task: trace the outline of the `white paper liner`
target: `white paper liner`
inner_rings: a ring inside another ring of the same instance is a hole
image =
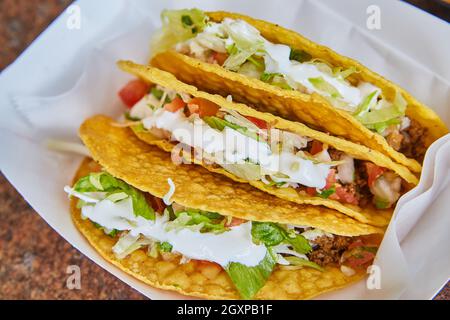
[[[116,69],[115,61],[128,58],[145,64],[149,53],[149,37],[159,24],[159,13],[164,8],[197,7],[241,12],[275,22],[298,31],[314,40],[332,47],[337,51],[360,60],[401,85],[434,108],[449,125],[450,121],[450,85],[447,61],[440,58],[450,56],[450,44],[433,37],[433,44],[440,49],[433,51],[423,50],[422,43],[428,43],[433,35],[450,35],[440,22],[403,4],[387,1],[376,1],[383,11],[388,26],[395,17],[395,30],[426,22],[428,27],[409,39],[404,39],[405,33],[383,30],[371,31],[365,28],[366,10],[371,1],[353,1],[351,6],[337,6],[335,1],[164,1],[78,1],[83,18],[81,31],[68,30],[65,26],[67,16],[63,15],[27,51],[17,62],[0,76],[0,100],[2,107],[0,122],[1,170],[40,215],[69,242],[98,264],[144,294],[153,299],[186,298],[174,293],[161,291],[145,285],[105,262],[87,243],[74,227],[68,213],[68,201],[62,187],[70,182],[81,157],[48,151],[43,144],[46,139],[53,138],[77,141],[77,129],[85,118],[100,113],[116,116],[124,111],[116,92],[131,77]],[[342,290],[324,295],[319,298],[350,299],[392,299],[399,298],[428,299],[449,278],[450,256],[448,251],[450,218],[449,212],[450,204],[449,178],[450,168],[450,135],[433,143],[427,154],[420,183],[416,188],[401,198],[376,258],[376,264],[381,269],[381,290],[368,290],[364,281]],[[394,17],[390,10],[393,6],[397,10]]]

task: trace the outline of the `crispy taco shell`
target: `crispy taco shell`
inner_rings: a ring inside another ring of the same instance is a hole
[[[275,116],[269,113],[263,113],[250,108],[243,104],[233,103],[218,95],[212,95],[198,90],[194,87],[178,81],[173,75],[155,68],[140,65],[127,61],[123,61],[118,64],[123,70],[133,74],[148,82],[166,87],[173,90],[211,101],[222,107],[236,111],[243,115],[250,116],[272,123],[275,128],[291,131],[300,135],[312,138],[346,153],[357,159],[366,160],[394,171],[408,183],[412,186],[418,183],[417,177],[405,167],[394,162],[389,158],[381,153],[370,149],[364,146],[314,130],[300,123],[286,120]],[[393,209],[377,209],[373,207],[361,207],[349,204],[344,204],[334,200],[300,194],[293,188],[282,188],[270,187],[260,181],[245,181],[228,172],[223,168],[207,164],[194,158],[190,160],[203,166],[211,171],[220,173],[236,181],[248,183],[261,190],[286,200],[301,204],[320,205],[335,209],[362,222],[382,227],[388,225]],[[176,145],[168,141],[157,138],[148,132],[136,132],[136,135],[142,140],[150,144],[156,145],[169,153]]]
[[[116,127],[113,120],[104,116],[96,116],[84,122],[80,129],[80,136],[94,158],[107,172],[144,192],[148,192],[154,196],[161,198],[168,192],[169,188],[167,180],[171,178],[176,186],[176,190],[171,200],[186,207],[215,212],[225,215],[255,221],[269,221],[288,224],[306,225],[325,230],[334,234],[352,236],[382,232],[381,229],[361,223],[338,212],[324,207],[300,205],[269,195],[246,184],[237,183],[221,175],[211,173],[200,166],[182,165],[173,164],[170,154],[139,140],[133,133],[131,129]]]
[[[176,185],[176,192],[172,198],[175,202],[191,207],[253,220],[314,225],[327,231],[342,235],[353,236],[382,232],[381,230],[358,222],[330,209],[297,205],[268,195],[245,184],[237,184],[219,175],[213,174],[198,166],[177,166],[172,163],[168,154],[137,139],[129,129],[112,126],[113,121],[107,117],[98,116],[86,121],[80,129],[80,135],[98,164],[90,159],[85,159],[74,178],[74,183],[80,178],[101,168],[99,164],[111,174],[142,190],[161,198],[167,191],[167,178],[172,178]],[[225,271],[212,275],[199,268],[196,261],[180,264],[178,259],[153,258],[148,256],[144,250],[137,250],[124,259],[118,260],[111,250],[116,241],[88,220],[81,219],[81,213],[76,204],[76,199],[72,199],[70,208],[73,220],[76,226],[94,248],[108,261],[122,270],[147,284],[157,288],[174,291],[182,294],[209,299],[238,299],[239,295]],[[266,284],[257,294],[255,299],[309,299],[320,294],[346,286],[363,278],[365,273],[359,272],[352,276],[345,276],[338,268],[328,267],[322,272],[309,268],[294,270],[283,270],[277,267]]]
[[[72,198],[70,207],[72,218],[77,228],[102,257],[123,271],[151,286],[161,289],[174,291],[186,295],[210,299],[239,299],[239,294],[226,272],[223,270],[212,275],[199,268],[198,263],[192,260],[184,264],[180,264],[178,259],[164,260],[161,256],[157,258],[149,257],[144,250],[136,250],[125,259],[117,259],[112,250],[117,240],[105,234],[102,230],[97,228],[88,220],[81,219],[81,211],[76,207],[77,200]],[[294,270],[287,270],[275,269],[265,286],[260,290],[254,299],[309,299],[323,293],[344,287],[363,278],[365,274],[361,272],[350,277],[346,276],[337,268],[329,267],[322,272],[309,268]],[[78,170],[75,181],[91,172],[91,168],[96,165],[92,160],[86,159]]]
[[[332,107],[327,100],[315,93],[311,95],[305,94],[298,91],[289,91],[237,73],[229,71],[216,64],[209,64],[174,51],[168,51],[156,55],[151,62],[154,66],[172,73],[180,80],[195,85],[201,90],[220,94],[224,96],[230,94],[238,101],[246,103],[264,112],[270,112],[288,119],[303,122],[322,131],[326,131],[379,151],[415,172],[421,172],[421,159],[412,159],[393,149],[382,136],[367,129],[349,113]],[[319,45],[307,39],[295,32],[265,21],[253,19],[245,15],[223,12],[210,12],[206,13],[212,21],[219,22],[225,18],[242,19],[257,28],[266,39],[274,43],[285,44],[292,48],[306,51],[314,58],[323,60],[333,65],[345,68],[354,67],[361,72],[349,76],[351,82],[360,80],[369,82],[381,88],[387,98],[392,99],[395,95],[396,91],[402,94],[408,104],[406,114],[411,119],[419,123],[421,127],[426,129],[423,140],[426,148],[449,131],[435,112],[415,99],[406,91],[355,61],[343,56],[324,46]]]

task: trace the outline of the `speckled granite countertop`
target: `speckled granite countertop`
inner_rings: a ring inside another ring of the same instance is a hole
[[[0,173],[0,299],[146,299],[142,295],[102,269],[81,254],[45,223],[42,219],[25,201],[4,177]],[[40,1],[18,0],[0,0],[0,63],[0,70],[2,70],[15,59],[50,22],[70,4],[71,0],[52,0]],[[80,267],[82,281],[80,290],[70,290],[65,286],[68,276],[66,272],[69,265],[76,265]],[[448,284],[435,299],[450,299],[450,285]],[[426,10],[433,11],[438,10],[425,1],[416,1],[411,1],[419,6],[423,2]],[[438,15],[448,17],[448,13],[436,11]]]

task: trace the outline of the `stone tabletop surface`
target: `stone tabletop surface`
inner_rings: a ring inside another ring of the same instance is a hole
[[[0,299],[146,299],[145,297],[95,264],[75,249],[50,227],[27,203],[5,178],[0,173]],[[16,59],[21,52],[70,4],[71,0],[43,0],[39,1],[19,0],[0,0],[0,71]],[[444,19],[448,19],[449,11],[437,4],[430,4],[434,1],[423,1],[411,0],[412,3]],[[66,284],[69,276],[68,267],[74,265],[79,266],[81,273],[81,289],[69,289]],[[450,287],[448,283],[435,299],[450,300]]]

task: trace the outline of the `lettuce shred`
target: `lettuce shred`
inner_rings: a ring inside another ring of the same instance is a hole
[[[379,109],[363,110],[358,110],[358,112],[355,116],[359,121],[369,129],[377,131],[378,133],[382,133],[387,127],[393,124],[397,124],[401,123],[401,118],[405,116],[406,106],[407,108],[407,102],[400,93],[396,92],[396,94],[393,102],[387,106]],[[373,93],[363,100],[363,104],[367,103],[367,101]]]
[[[191,38],[195,37],[195,35],[203,31],[208,19],[204,12],[198,9],[185,9],[181,10],[165,10],[161,13],[162,27],[155,35],[151,42],[152,53],[153,55],[170,49],[178,43],[183,42]]]
[[[77,181],[77,182],[74,186],[74,190],[81,193],[90,192],[106,192],[106,199],[115,202],[123,200],[129,197],[132,199],[133,211],[136,216],[141,216],[146,219],[151,220],[155,220],[155,213],[151,206],[149,206],[143,193],[135,188],[105,172],[100,172],[96,173],[91,173]]]
[[[252,299],[257,292],[265,285],[276,264],[276,258],[269,248],[265,257],[257,266],[251,267],[238,263],[230,263],[225,269],[243,299]]]

